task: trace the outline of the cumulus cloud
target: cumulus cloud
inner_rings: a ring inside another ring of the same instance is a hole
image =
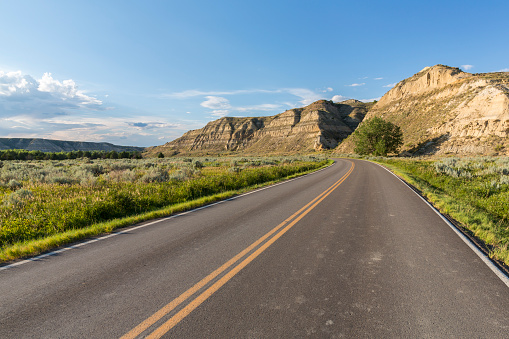
[[[248,111],[272,111],[281,108],[282,106],[278,104],[259,104],[261,105],[256,105],[240,107],[235,107],[233,108],[234,110],[243,112]]]
[[[129,108],[125,107],[122,112],[113,112],[106,117],[103,111],[113,108],[104,107],[103,103],[97,96],[91,95],[82,90],[73,79],[64,80],[56,78],[49,73],[45,73],[39,78],[24,74],[20,71],[14,72],[6,72],[0,71],[0,134],[4,137],[33,137],[62,140],[108,142],[124,145],[153,146],[161,144],[160,140],[165,139],[169,141],[181,135],[188,130],[202,127],[203,121],[198,121],[170,118],[158,116],[145,116],[139,112],[129,112]],[[215,100],[208,100],[211,106]]]
[[[219,117],[219,118],[227,116],[230,112],[231,111],[227,110],[217,109],[218,110],[213,110],[211,113],[211,115],[215,117]]]
[[[2,116],[25,115],[44,117],[69,114],[70,110],[76,109],[87,110],[100,110],[105,109],[102,105],[102,101],[92,96],[86,95],[83,91],[79,90],[75,82],[71,79],[60,82],[52,77],[50,73],[45,73],[39,80],[29,75],[24,75],[21,71],[13,72],[6,72],[0,71],[0,111]]]
[[[465,64],[467,65],[461,65],[461,68],[465,70],[469,70],[473,68],[475,66],[471,65]]]
[[[337,103],[338,102],[344,101],[350,99],[347,97],[345,97],[341,95],[337,95],[333,96],[331,100],[332,100],[332,101]]]
[[[283,91],[298,97],[301,99],[299,102],[304,105],[308,105],[318,100],[323,99],[324,99],[323,94],[317,93],[311,90],[303,88],[288,88],[281,90]]]
[[[231,106],[229,100],[223,97],[213,96],[206,96],[207,100],[199,104],[203,107],[216,110],[226,110],[230,108],[231,108]]]
[[[347,86],[352,87],[356,87],[363,86],[366,84],[364,83],[352,83],[354,84],[346,85]]]

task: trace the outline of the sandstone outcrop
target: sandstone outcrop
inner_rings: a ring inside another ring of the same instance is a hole
[[[0,138],[0,150],[17,149],[23,149],[31,151],[36,150],[44,152],[59,152],[82,151],[115,151],[119,152],[126,151],[137,151],[142,152],[145,148],[132,146],[120,146],[109,143],[82,142],[74,141],[67,141],[44,139],[36,138],[32,139],[28,138]]]
[[[415,154],[434,154],[441,155],[450,154],[469,155],[482,154],[487,155],[508,154],[509,146],[509,73],[505,72],[474,74],[464,72],[459,69],[441,65],[428,67],[411,77],[400,82],[380,99],[367,114],[366,119],[374,116],[378,116],[397,124],[402,128],[405,143],[402,150]],[[353,150],[353,141],[349,138],[338,147],[337,152],[348,152]]]
[[[187,132],[183,136],[164,145],[148,149],[148,156],[161,152],[166,155],[183,154],[196,154],[234,152],[240,151],[255,154],[305,152],[335,148],[339,142],[351,134],[364,117],[372,103],[364,103],[354,100],[334,104],[332,101],[321,100],[305,107],[288,110],[275,116],[242,118],[232,117],[224,117],[209,123],[201,129]]]

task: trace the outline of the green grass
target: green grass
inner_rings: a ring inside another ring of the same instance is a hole
[[[328,160],[311,157],[243,158],[163,159],[90,161],[34,162],[4,162],[0,170],[0,261],[7,261],[41,253],[62,245],[151,219],[163,217],[230,197],[252,189],[313,171],[330,164]]]
[[[460,222],[467,231],[487,245],[490,257],[509,265],[509,157],[479,157],[477,158],[447,158],[436,160],[399,159],[379,158],[374,160],[384,165],[415,187],[443,213],[448,215]]]

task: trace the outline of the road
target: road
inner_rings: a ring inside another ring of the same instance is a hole
[[[338,159],[335,165],[318,172],[182,215],[139,225],[98,241],[88,242],[69,250],[0,270],[0,338],[125,338],[158,337],[181,338],[416,337],[476,337],[507,338],[509,331],[509,288],[423,200],[398,179],[380,166],[365,161]]]

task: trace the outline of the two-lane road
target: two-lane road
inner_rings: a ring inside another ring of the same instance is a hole
[[[258,338],[289,337],[476,337],[507,338],[509,331],[509,289],[424,201],[384,168],[368,162],[341,159],[333,166],[319,172],[182,215],[124,231],[120,234],[37,260],[0,270],[0,338],[107,338],[132,337],[217,338],[243,337]]]

